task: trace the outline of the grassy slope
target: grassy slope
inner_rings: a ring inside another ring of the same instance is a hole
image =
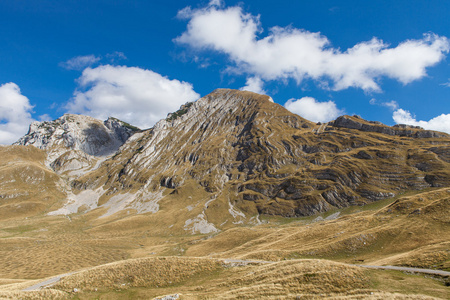
[[[375,203],[369,206],[342,210],[341,217],[335,220],[313,222],[313,218],[296,218],[281,224],[278,218],[269,218],[267,223],[255,227],[242,226],[211,235],[184,235],[166,232],[161,228],[160,234],[151,234],[147,228],[154,215],[147,215],[125,218],[120,222],[109,219],[98,225],[87,215],[76,215],[71,218],[34,216],[26,220],[0,221],[1,242],[9,247],[2,247],[1,273],[0,297],[31,297],[30,299],[66,297],[85,299],[99,298],[103,299],[146,298],[168,294],[181,293],[185,299],[207,298],[211,299],[260,298],[272,299],[291,298],[299,295],[309,298],[328,296],[348,298],[370,298],[377,299],[422,294],[445,299],[450,296],[443,282],[419,275],[408,275],[401,272],[363,269],[336,262],[375,264],[392,264],[447,269],[449,264],[449,225],[447,211],[450,189],[442,188]],[[47,291],[20,293],[13,287],[26,286],[20,279],[44,277],[81,269],[86,271],[64,278],[60,284]],[[208,256],[221,257],[269,259],[279,262],[267,265],[232,266],[223,264]],[[75,294],[71,292],[75,287],[83,292]],[[157,257],[160,255],[177,255],[181,257]]]
[[[240,228],[220,234],[213,239],[206,240],[191,247],[187,250],[187,255],[211,255],[225,257],[235,257],[272,260],[277,260],[286,258],[317,257],[331,259],[351,263],[390,264],[434,268],[449,270],[450,266],[449,243],[449,224],[448,213],[450,189],[443,188],[414,195],[399,197],[395,200],[387,200],[364,207],[360,212],[349,213],[357,208],[342,209],[342,216],[335,220],[316,222],[311,218],[299,218],[284,225],[275,225],[279,219],[275,219],[273,223],[252,228]],[[234,238],[238,233],[242,236],[238,245]],[[382,208],[380,204],[387,205]]]
[[[44,165],[45,156],[45,152],[30,146],[25,147],[21,146],[12,146],[4,147],[0,146],[0,220],[23,218],[40,214],[45,211],[49,211],[58,207],[60,201],[65,200],[65,195],[61,191],[59,177]]]
[[[80,299],[147,299],[162,295],[181,294],[181,299],[291,299],[298,297],[309,299],[329,297],[347,299],[384,299],[388,298],[405,299],[432,299],[430,297],[448,298],[449,294],[448,290],[441,282],[421,276],[405,274],[393,271],[368,270],[357,267],[325,260],[295,260],[283,261],[270,264],[232,265],[213,259],[186,257],[166,257],[162,258],[153,258],[133,259],[92,268],[64,278],[57,284],[46,290],[38,292],[25,292],[19,293],[17,289],[24,286],[23,283],[5,286],[0,286],[0,297],[15,295],[24,298],[28,296],[33,299],[60,297]]]

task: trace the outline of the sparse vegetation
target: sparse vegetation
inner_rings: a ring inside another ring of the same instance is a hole
[[[127,128],[131,129],[133,131],[137,132],[141,131],[141,129],[128,123],[113,117],[109,117],[112,119],[117,121],[121,123]]]
[[[189,102],[185,104],[180,108],[180,109],[175,112],[170,114],[168,118],[165,119],[170,122],[178,118],[187,113],[189,109],[193,103],[194,102]]]

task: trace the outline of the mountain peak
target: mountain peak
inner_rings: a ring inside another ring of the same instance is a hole
[[[234,89],[223,88],[219,88],[208,94],[213,98],[218,98],[226,96],[233,98],[241,99],[252,98],[256,100],[264,101],[266,100],[272,102],[273,102],[273,99],[269,96],[249,91],[238,90]]]
[[[52,167],[55,171],[72,171],[75,169],[83,169],[87,166],[91,167],[97,160],[92,157],[105,157],[116,152],[138,129],[126,123],[114,118],[110,118],[104,122],[89,116],[73,114],[65,114],[57,119],[52,121],[34,122],[30,124],[28,133],[17,141],[14,145],[32,145],[47,152],[47,164]],[[63,161],[66,166],[62,167]]]
[[[88,116],[73,114],[65,114],[61,117],[52,121],[35,122],[31,123],[28,133],[17,141],[14,145],[32,145],[40,149],[49,150],[55,148],[65,148],[71,150],[81,150],[90,155],[99,156],[110,154],[114,152],[138,129],[126,123],[114,118],[110,118],[103,122],[97,119]]]

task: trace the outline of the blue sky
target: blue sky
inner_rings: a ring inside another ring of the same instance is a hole
[[[66,112],[87,114],[102,119],[114,116],[143,128],[149,127],[185,102],[195,100],[218,88],[247,89],[268,94],[278,103],[306,118],[315,121],[328,121],[342,114],[357,114],[366,119],[380,121],[389,125],[407,123],[450,133],[450,61],[448,54],[450,47],[450,1],[415,1],[288,1],[284,0],[246,1],[64,1],[2,0],[0,6],[0,144],[9,144],[25,134],[31,121],[56,119]]]

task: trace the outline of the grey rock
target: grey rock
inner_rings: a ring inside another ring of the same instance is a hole
[[[424,130],[417,126],[412,126],[401,124],[396,125],[392,127],[383,124],[378,122],[363,121],[355,120],[347,116],[342,116],[337,118],[334,122],[330,122],[330,125],[341,128],[355,129],[360,130],[366,132],[373,132],[385,134],[393,136],[400,136],[420,138],[433,138],[448,137],[448,134],[445,133],[427,130]],[[366,122],[370,123],[372,124],[366,124]]]

